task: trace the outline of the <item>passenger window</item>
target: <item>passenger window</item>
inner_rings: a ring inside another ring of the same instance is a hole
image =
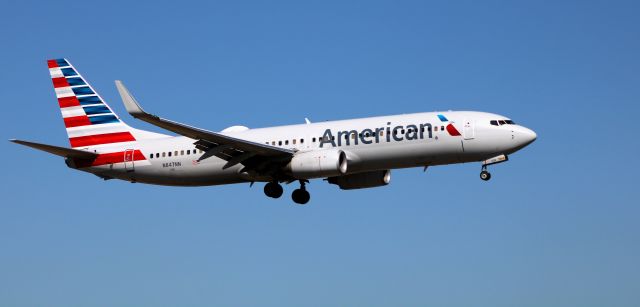
[[[293,139],[292,141],[292,145],[293,143],[295,145],[296,143],[296,139]]]
[[[289,140],[285,140],[285,145],[288,145],[289,144]]]
[[[438,126],[435,126],[434,129],[434,131],[438,131]]]
[[[176,150],[175,152],[175,156],[178,156],[178,151]]]
[[[445,127],[443,126],[441,126],[441,131],[444,131],[445,129]]]
[[[171,157],[172,153],[170,152],[168,152],[168,157]]]
[[[316,142],[316,138],[314,136],[312,139],[312,142],[316,143],[314,142]]]
[[[300,144],[303,144],[304,143],[304,139],[300,139]]]
[[[165,152],[163,152],[162,155],[162,157],[165,157]]]
[[[282,146],[282,141],[278,141],[278,146]]]
[[[272,140],[271,145],[275,146],[276,142],[274,140],[273,142]]]
[[[180,156],[181,154],[181,156],[184,155],[184,150],[181,150]]]
[[[187,155],[190,155],[190,152],[192,151],[188,150],[187,151]]]

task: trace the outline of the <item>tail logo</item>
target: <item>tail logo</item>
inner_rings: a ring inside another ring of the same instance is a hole
[[[72,147],[85,147],[135,141],[134,137],[129,130],[128,126],[121,122],[117,116],[88,83],[66,59],[54,59],[47,61],[55,92],[69,138]]]

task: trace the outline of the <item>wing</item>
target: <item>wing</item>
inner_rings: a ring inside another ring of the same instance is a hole
[[[294,153],[294,151],[254,142],[237,138],[176,122],[145,112],[121,81],[114,81],[127,110],[133,117],[178,134],[194,139],[199,140],[195,144],[197,148],[206,152],[198,159],[200,161],[212,156],[216,156],[227,161],[224,167],[225,169],[240,163],[244,165],[246,170],[252,170],[262,174],[267,173],[271,173],[290,160]]]

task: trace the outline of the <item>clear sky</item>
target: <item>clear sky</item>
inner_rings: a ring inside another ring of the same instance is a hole
[[[5,1],[0,11],[2,139],[18,138],[68,146],[45,61],[49,58],[67,57],[126,121],[136,127],[160,131],[127,115],[112,80],[122,79],[148,110],[172,119],[217,131],[236,124],[259,127],[336,119],[439,110],[479,110],[502,114],[538,132],[538,140],[506,163],[492,167],[492,181],[480,181],[478,163],[393,171],[391,184],[383,188],[346,192],[319,180],[308,185],[313,198],[307,206],[295,206],[288,196],[295,186],[285,186],[285,196],[277,201],[264,197],[261,184],[190,188],[162,187],[103,180],[67,168],[60,158],[1,141],[2,159],[0,217],[0,306],[639,306],[640,300],[640,238],[638,190],[638,125],[640,90],[640,7],[637,1],[255,1],[160,2],[114,1]]]

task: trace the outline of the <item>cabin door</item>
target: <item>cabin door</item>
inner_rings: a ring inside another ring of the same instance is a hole
[[[464,124],[463,131],[463,135],[465,140],[470,140],[475,138],[475,129],[474,120],[469,119],[465,119]]]

